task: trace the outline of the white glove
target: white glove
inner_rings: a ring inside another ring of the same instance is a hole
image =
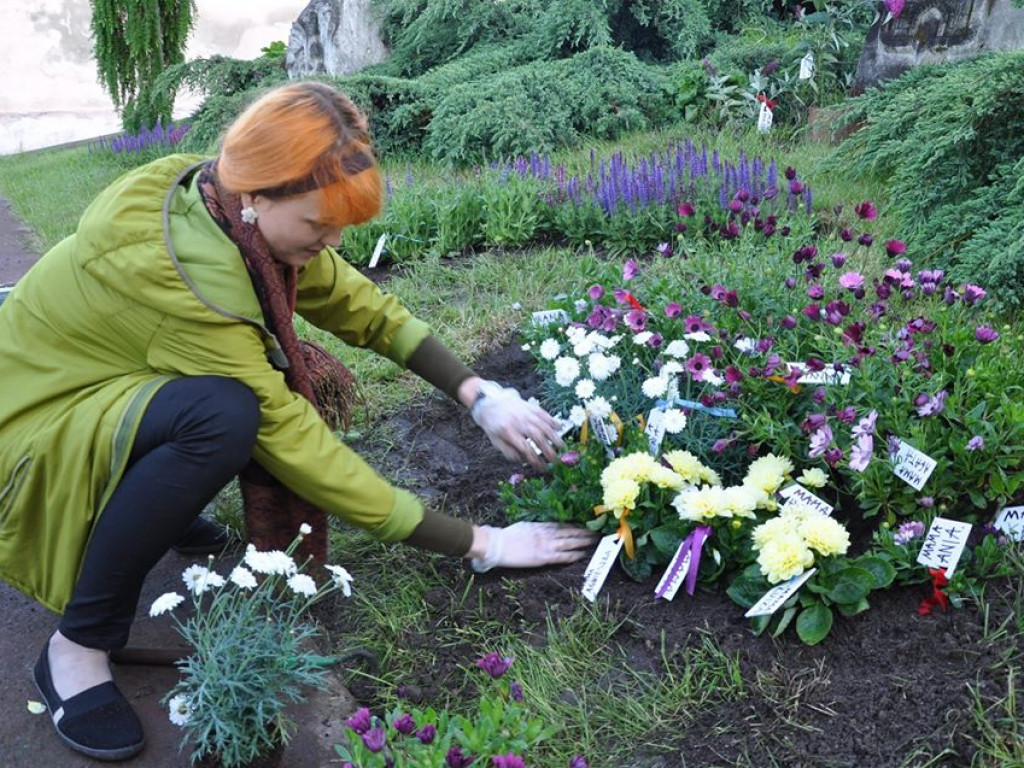
[[[493,445],[507,458],[513,461],[527,462],[539,469],[545,468],[545,460],[554,461],[556,457],[555,447],[562,447],[563,443],[558,433],[559,425],[546,411],[539,406],[523,400],[514,388],[504,388],[492,381],[483,381],[480,386],[479,392],[471,410],[471,417],[483,430]]]
[[[599,534],[583,528],[550,522],[519,522],[505,528],[482,526],[487,535],[487,551],[485,557],[471,559],[473,571],[483,573],[495,567],[518,568],[538,567],[547,565],[572,563],[586,556],[587,552],[599,538]]]

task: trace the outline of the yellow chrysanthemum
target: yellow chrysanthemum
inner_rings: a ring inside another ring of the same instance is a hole
[[[807,545],[824,556],[845,554],[849,548],[850,540],[848,531],[837,521],[820,513],[804,520],[801,529],[801,533]]]
[[[659,488],[665,488],[675,490],[681,490],[686,484],[680,476],[670,469],[659,464],[655,464],[652,468],[648,480]]]
[[[761,495],[757,489],[744,486],[732,486],[724,489],[725,503],[731,516],[746,518],[754,518],[756,509]]]
[[[629,479],[639,483],[648,481],[656,462],[648,454],[637,452],[613,460],[602,472],[602,484],[607,485],[618,479]]]
[[[635,481],[628,478],[618,478],[604,486],[604,505],[611,508],[618,518],[626,508],[634,509],[640,489],[639,484]]]
[[[703,465],[701,467],[700,478],[703,483],[713,486],[721,486],[721,480],[719,475],[715,470]]]
[[[794,469],[794,465],[790,459],[772,454],[768,454],[753,461],[748,468],[748,474],[756,472],[764,472],[768,474],[783,476],[790,475]]]
[[[768,543],[774,539],[800,535],[801,521],[797,518],[785,516],[780,516],[770,519],[755,528],[752,532],[752,542],[755,549],[761,549]]]
[[[732,516],[727,507],[723,489],[711,485],[702,487],[689,489],[682,492],[672,502],[681,519],[699,522],[705,522],[714,518]]]
[[[775,493],[784,481],[784,476],[774,471],[771,467],[764,466],[760,467],[750,467],[744,480],[745,485],[752,486],[762,490],[769,495]]]
[[[815,467],[816,468],[805,469],[802,473],[796,480],[802,485],[808,488],[818,489],[825,486],[827,482],[827,475],[822,469]]]
[[[776,584],[787,580],[802,573],[814,563],[814,555],[805,545],[802,539],[796,534],[787,536],[778,536],[765,543],[764,547],[759,552],[757,561],[762,571],[769,583]]]
[[[697,458],[688,451],[677,450],[666,453],[663,457],[671,467],[682,479],[686,484],[695,485],[701,481],[705,468]]]

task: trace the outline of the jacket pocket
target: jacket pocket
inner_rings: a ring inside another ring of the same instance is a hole
[[[0,530],[4,527],[17,499],[20,490],[27,476],[32,460],[30,456],[23,456],[15,465],[6,482],[0,490]]]

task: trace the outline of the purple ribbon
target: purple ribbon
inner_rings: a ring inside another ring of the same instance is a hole
[[[702,549],[706,540],[712,533],[712,528],[706,525],[702,525],[697,527],[689,534],[680,547],[671,568],[669,577],[664,580],[664,586],[656,593],[655,598],[663,597],[675,579],[676,575],[689,554],[690,562],[685,584],[687,593],[692,596],[695,591]]]

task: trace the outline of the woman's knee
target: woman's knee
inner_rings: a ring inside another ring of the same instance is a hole
[[[222,450],[248,458],[254,446],[261,418],[259,403],[255,393],[246,385],[234,379],[226,377],[209,377],[212,390],[208,402],[212,408],[211,413],[216,421]]]

